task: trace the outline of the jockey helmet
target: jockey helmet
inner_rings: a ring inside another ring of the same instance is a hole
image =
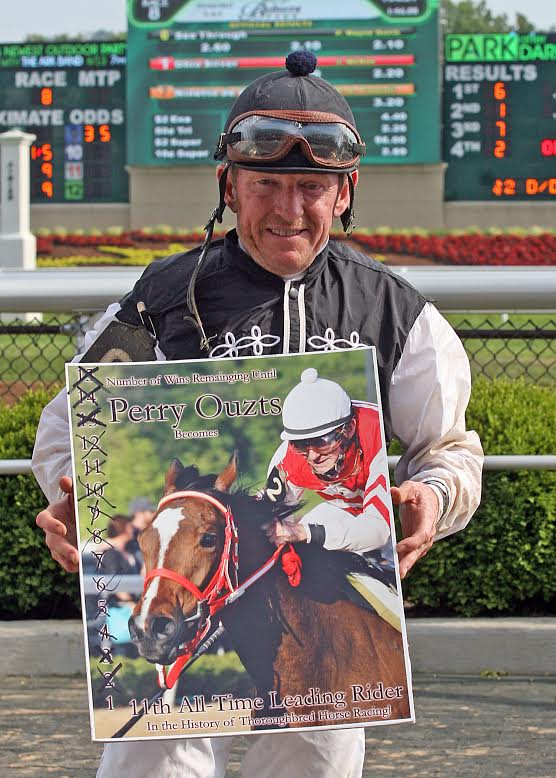
[[[214,156],[217,160],[242,168],[277,173],[327,172],[348,174],[351,195],[350,204],[341,217],[345,232],[351,229],[353,221],[353,184],[349,175],[359,166],[360,157],[365,154],[365,146],[356,127],[352,111],[343,95],[327,81],[312,74],[317,65],[317,58],[309,51],[299,50],[289,54],[285,61],[286,69],[265,75],[257,79],[244,89],[233,105],[218,142]]]
[[[350,397],[340,385],[335,382],[319,377],[316,368],[308,368],[302,372],[300,382],[288,394],[283,405],[282,416],[284,429],[281,434],[282,440],[293,441],[299,441],[320,438],[343,426],[354,416]]]

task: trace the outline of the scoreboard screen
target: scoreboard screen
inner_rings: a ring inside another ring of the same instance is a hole
[[[164,166],[211,163],[216,143],[233,102],[247,84],[266,73],[283,69],[287,53],[302,48],[312,51],[318,58],[317,73],[328,80],[348,99],[368,151],[361,164],[399,164],[440,162],[440,113],[438,0],[346,0],[338,5],[317,0],[209,0],[130,0],[128,7],[128,116],[142,116],[142,122],[128,127],[128,164]]]
[[[31,203],[83,203],[128,202],[128,178],[124,168],[126,162],[125,117],[126,45],[122,42],[92,42],[83,42],[0,44],[0,133],[15,127],[37,136],[31,147]]]
[[[445,41],[443,120],[443,157],[447,165],[445,181],[445,200],[524,201],[556,200],[556,33],[531,33],[524,35],[517,34],[447,35]]]

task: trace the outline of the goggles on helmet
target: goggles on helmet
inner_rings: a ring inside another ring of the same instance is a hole
[[[303,455],[307,455],[309,450],[313,450],[322,456],[325,456],[334,453],[346,440],[345,432],[347,424],[344,425],[321,436],[317,437],[299,440],[290,440],[289,443],[297,452]]]
[[[305,156],[316,166],[341,170],[357,164],[359,157],[365,154],[365,146],[355,128],[336,115],[319,112],[287,111],[260,111],[239,116],[227,133],[222,133],[215,156],[217,159],[226,156],[231,162],[262,163],[278,161],[286,157],[294,145],[299,144]]]

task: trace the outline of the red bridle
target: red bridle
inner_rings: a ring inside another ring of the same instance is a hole
[[[166,667],[158,666],[160,684],[172,689],[183,667],[210,629],[211,617],[243,595],[248,588],[272,568],[282,554],[283,568],[292,586],[298,586],[301,580],[301,560],[290,544],[282,543],[266,562],[240,585],[238,581],[238,534],[231,510],[213,496],[202,492],[187,490],[173,492],[165,496],[160,501],[157,509],[159,513],[168,503],[181,499],[190,497],[204,500],[220,511],[225,519],[224,546],[218,566],[214,574],[202,591],[189,579],[170,569],[162,567],[151,570],[145,577],[143,595],[153,578],[163,578],[174,581],[193,595],[198,603],[197,613],[188,620],[196,619],[200,622],[194,639],[179,647],[181,653],[166,673]]]

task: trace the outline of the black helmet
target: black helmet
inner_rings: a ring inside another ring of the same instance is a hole
[[[328,82],[312,74],[317,64],[316,56],[305,49],[290,53],[286,60],[286,70],[271,73],[257,79],[244,89],[233,105],[218,142],[214,157],[222,162],[242,168],[278,173],[321,172],[350,173],[358,167],[360,158],[365,152],[365,145],[359,136],[351,109],[342,94]],[[349,176],[351,192],[350,205],[341,217],[345,232],[351,228],[353,220],[353,185]],[[221,206],[224,211],[221,186]]]

